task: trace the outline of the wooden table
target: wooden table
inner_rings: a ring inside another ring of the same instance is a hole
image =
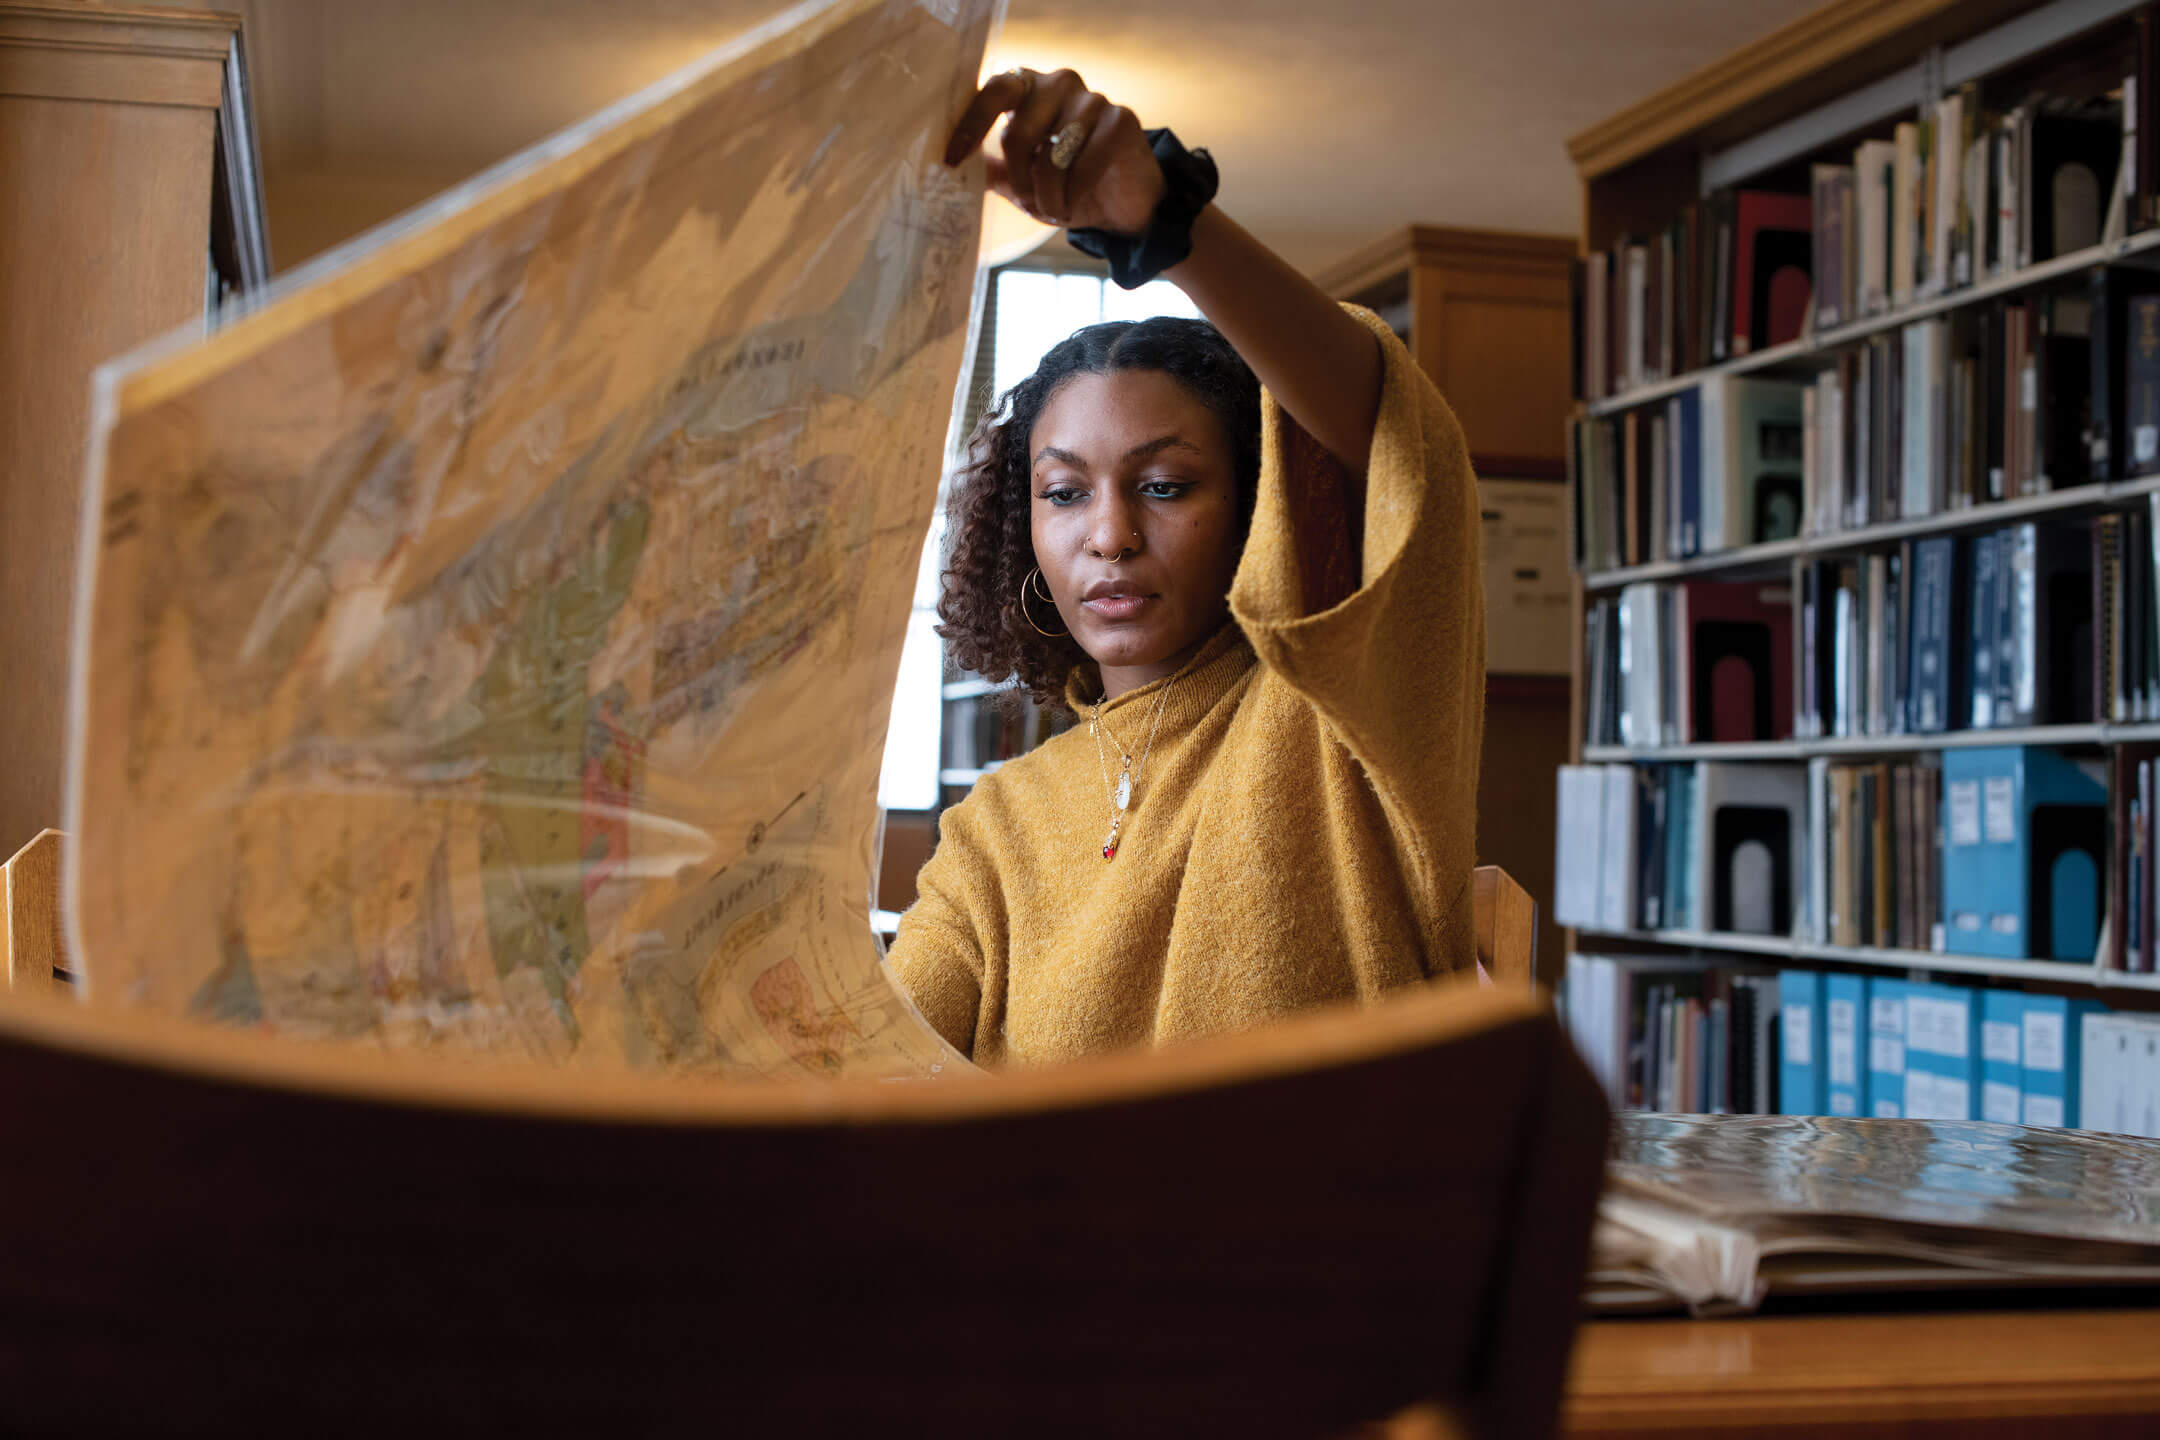
[[[1606,1320],[1586,1324],[1578,1336],[1563,1417],[1563,1434],[1579,1437],[1671,1435],[1878,1436],[2160,1436],[2160,1309],[2033,1310],[1766,1316],[1706,1321],[1663,1319]]]

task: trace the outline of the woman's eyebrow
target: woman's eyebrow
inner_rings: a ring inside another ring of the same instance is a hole
[[[1126,462],[1145,458],[1169,449],[1178,449],[1205,454],[1198,445],[1173,432],[1142,443],[1129,449],[1120,459]],[[1087,462],[1077,454],[1060,447],[1046,446],[1034,456],[1034,464],[1046,459],[1053,459],[1085,469]]]
[[[1128,450],[1122,458],[1127,461],[1145,458],[1169,449],[1181,449],[1203,454],[1201,447],[1173,432],[1156,438]]]

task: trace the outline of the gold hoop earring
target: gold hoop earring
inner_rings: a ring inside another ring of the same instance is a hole
[[[1070,633],[1069,629],[1052,632],[1045,629],[1035,622],[1028,610],[1028,596],[1031,588],[1037,588],[1040,592],[1039,598],[1054,605],[1054,598],[1049,593],[1038,566],[1032,567],[1028,577],[1023,580],[1019,600],[1019,611],[1023,617],[1037,633],[1047,638],[1067,638]]]

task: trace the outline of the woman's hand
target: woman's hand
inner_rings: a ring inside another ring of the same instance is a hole
[[[1041,222],[1069,228],[1094,228],[1131,235],[1144,229],[1165,191],[1163,173],[1133,112],[1088,89],[1078,74],[1068,69],[1045,74],[1019,68],[992,77],[977,93],[949,141],[944,160],[953,166],[982,144],[999,116],[1011,114],[997,149],[987,156],[989,186]],[[1077,125],[1079,143],[1063,169],[1052,162],[1058,135]]]
[[[1290,416],[1361,478],[1371,446],[1383,370],[1380,342],[1308,280],[1209,203],[1193,221],[1190,256],[1163,272],[1231,342]],[[1045,74],[1022,69],[995,75],[976,94],[949,140],[944,161],[955,166],[982,144],[1000,115],[1011,115],[999,146],[987,157],[989,185],[1035,218],[1049,224],[1132,235],[1146,228],[1166,189],[1161,169],[1134,114],[1096,94],[1070,69]],[[1063,170],[1051,163],[1058,133],[1077,124],[1079,144]]]

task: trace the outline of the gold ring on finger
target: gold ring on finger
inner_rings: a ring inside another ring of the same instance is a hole
[[[1049,158],[1053,167],[1061,171],[1069,169],[1079,153],[1086,138],[1086,128],[1080,121],[1073,121],[1058,130],[1052,141]]]

